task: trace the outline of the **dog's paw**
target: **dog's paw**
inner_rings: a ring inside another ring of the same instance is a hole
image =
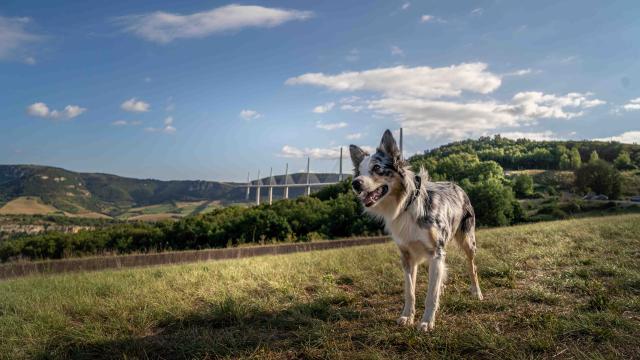
[[[472,286],[470,289],[471,295],[475,297],[477,297],[478,300],[483,300],[483,296],[481,290]]]
[[[397,319],[397,324],[403,326],[408,326],[413,325],[414,320],[412,316],[402,316]]]
[[[429,332],[433,330],[435,325],[432,321],[431,323],[427,322],[422,322],[418,324],[417,329],[418,331],[425,332]]]

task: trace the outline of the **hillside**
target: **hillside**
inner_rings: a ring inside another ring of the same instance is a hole
[[[15,215],[15,209],[24,209],[25,213],[44,214],[52,213],[83,214],[107,214],[111,216],[119,216],[134,208],[165,204],[174,210],[184,208],[176,202],[191,202],[195,205],[204,201],[225,203],[245,202],[245,189],[237,186],[243,184],[199,180],[165,181],[150,179],[137,179],[99,173],[80,173],[54,167],[31,165],[0,165],[0,204],[12,206],[4,211]],[[310,182],[336,181],[338,174],[312,174]],[[306,174],[297,173],[289,175],[289,182],[306,182]],[[296,197],[302,195],[305,189],[290,189],[290,197]],[[17,199],[30,199],[30,201],[20,200],[21,207],[10,204]],[[38,204],[38,208],[24,208],[27,203]],[[276,183],[282,183],[284,178],[280,176],[275,178]],[[267,184],[269,179],[263,178],[262,183]],[[276,197],[280,194],[276,189]],[[265,190],[262,195],[267,196]],[[136,215],[145,215],[144,212]]]
[[[308,358],[391,359],[402,358],[449,359],[591,359],[636,358],[640,347],[640,264],[636,259],[640,244],[640,215],[625,215],[482,230],[478,231],[478,270],[485,301],[477,301],[470,297],[464,257],[453,243],[446,255],[449,273],[435,330],[427,335],[395,324],[402,307],[402,274],[397,250],[392,243],[347,249],[127,270],[30,277],[0,282],[0,358],[63,358],[86,359],[115,358],[248,358],[289,359]],[[422,265],[418,273],[417,304],[422,307],[427,285],[426,268]]]
[[[482,161],[495,161],[506,170],[533,169],[555,169],[564,170],[579,167],[579,163],[587,162],[594,152],[602,159],[613,164],[622,152],[629,156],[630,163],[625,166],[640,168],[640,144],[625,144],[617,142],[607,142],[590,140],[546,141],[538,141],[526,139],[513,140],[497,135],[493,137],[483,137],[454,142],[426,151],[421,155],[412,156],[412,161],[418,161],[428,159],[441,159],[451,155],[463,153],[476,155]]]

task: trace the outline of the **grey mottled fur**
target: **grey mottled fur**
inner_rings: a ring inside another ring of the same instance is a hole
[[[427,171],[421,170],[416,175],[402,159],[399,150],[391,133],[388,129],[384,134],[379,146],[374,154],[370,155],[355,145],[350,146],[351,157],[354,165],[354,188],[365,205],[371,201],[370,194],[375,193],[376,189],[388,189],[385,195],[366,208],[366,212],[383,220],[387,229],[391,234],[400,251],[405,281],[404,291],[405,305],[398,322],[404,325],[412,324],[415,311],[415,292],[417,268],[420,263],[425,262],[429,263],[429,284],[423,317],[417,328],[426,332],[434,327],[436,314],[446,272],[445,261],[447,244],[454,238],[466,254],[471,280],[471,292],[482,300],[474,259],[476,250],[475,231],[475,214],[469,199],[463,189],[451,182],[429,182]]]

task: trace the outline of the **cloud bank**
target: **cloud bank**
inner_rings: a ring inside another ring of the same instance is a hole
[[[536,91],[517,92],[510,100],[505,102],[489,99],[485,95],[491,94],[501,86],[501,76],[490,72],[486,63],[463,63],[458,65],[435,68],[425,66],[415,67],[401,66],[335,74],[309,73],[287,79],[286,85],[309,85],[328,89],[335,92],[370,93],[369,98],[350,97],[348,101],[341,101],[341,110],[356,111],[367,109],[377,114],[391,117],[399,123],[408,135],[413,134],[428,138],[439,138],[456,139],[493,133],[500,128],[515,128],[534,124],[540,119],[555,119],[566,120],[584,115],[587,110],[606,103],[590,93],[547,94]],[[482,100],[466,100],[473,95],[480,96]],[[524,75],[531,71],[524,70],[512,75]]]

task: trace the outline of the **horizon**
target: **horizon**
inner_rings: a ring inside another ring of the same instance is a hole
[[[43,1],[7,1],[0,5],[0,76],[5,90],[0,100],[0,163],[52,166],[79,172],[99,172],[134,178],[243,182],[260,167],[263,176],[270,167],[295,172],[306,167],[306,157],[310,155],[313,172],[337,172],[337,148],[351,144],[376,146],[384,129],[404,129],[404,149],[407,156],[454,141],[501,133],[503,137],[539,140],[605,140],[640,143],[640,87],[638,2],[628,1],[612,3],[568,1],[560,4],[550,1],[522,4],[485,1],[446,3],[421,3],[414,1],[300,3],[289,1],[245,3],[196,1],[92,4],[70,1],[53,6]]]
[[[223,183],[246,183],[246,179],[242,180],[208,179],[192,178],[169,178],[147,177],[139,177],[131,176],[115,173],[110,173],[98,170],[90,170],[72,169],[54,165],[27,163],[20,163],[8,164],[0,164],[0,166],[36,166],[58,168],[77,173],[88,173],[112,175],[120,177],[141,180],[178,181],[203,181]],[[539,140],[524,138],[506,138],[514,141],[521,140],[527,140],[535,142],[575,142],[592,141],[611,142],[632,145],[638,145],[638,142],[628,143],[610,139],[567,139]],[[444,146],[450,145],[457,142],[472,141],[477,141],[481,138],[479,137],[453,141],[409,155],[407,158],[418,155],[422,155]],[[352,172],[349,155],[345,152],[343,162],[343,174],[348,177]],[[339,174],[339,171],[315,171],[312,166],[309,173],[314,174]],[[273,177],[284,176],[284,168],[280,171],[274,167]],[[306,173],[306,169],[301,169],[289,172],[289,176]],[[270,177],[263,172],[260,172],[260,179],[265,179]],[[251,182],[256,180],[257,171],[251,174]],[[374,147],[363,146],[366,150],[375,151]],[[490,137],[501,136],[499,133]]]

